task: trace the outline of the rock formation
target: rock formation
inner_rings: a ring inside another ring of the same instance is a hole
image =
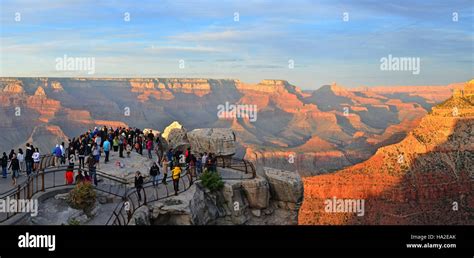
[[[136,216],[138,221],[149,220],[151,224],[158,225],[250,225],[255,224],[278,225],[295,225],[297,221],[297,212],[300,206],[303,194],[301,179],[297,173],[286,171],[277,171],[267,168],[269,178],[259,176],[254,179],[232,180],[226,180],[223,189],[217,192],[211,192],[198,182],[185,192],[175,197],[171,197],[148,206],[150,212],[140,211]],[[290,182],[280,181],[291,177]]]
[[[187,133],[187,138],[192,147],[193,145],[192,151],[195,153],[213,153],[220,156],[225,156],[234,155],[236,151],[235,140],[235,133],[231,129],[227,128],[201,128],[199,129],[195,129]]]
[[[162,136],[167,142],[169,148],[177,149],[181,149],[181,150],[185,149],[190,146],[187,137],[187,131],[179,122],[175,121],[172,123],[164,129]]]
[[[394,87],[370,90],[347,89],[338,84],[325,86],[316,91],[303,91],[285,80],[266,80],[253,84],[230,79],[174,78],[139,78],[133,79],[115,78],[0,78],[0,118],[4,134],[0,139],[5,149],[20,147],[17,142],[24,142],[30,135],[34,127],[44,124],[58,126],[69,138],[77,135],[94,124],[161,128],[174,121],[180,121],[183,127],[192,130],[196,128],[230,128],[236,133],[235,152],[237,156],[246,155],[246,159],[258,159],[263,165],[272,166],[277,163],[280,168],[296,171],[305,176],[330,172],[367,159],[380,147],[398,142],[419,123],[419,119],[428,112],[435,101],[441,102],[449,97],[445,93],[457,89],[458,85],[422,87]],[[226,104],[235,105],[257,105],[258,119],[253,122],[243,116],[219,120],[217,106]],[[182,139],[183,133],[177,133],[174,145],[186,145],[186,140]],[[288,162],[290,155],[295,156],[296,163]],[[21,117],[13,114],[21,109]]]
[[[457,95],[433,108],[433,112],[422,119],[418,126],[407,135],[401,142],[378,149],[374,156],[364,162],[331,174],[311,177],[304,180],[305,197],[299,216],[299,224],[456,224],[473,224],[474,190],[474,121],[474,103],[468,98]],[[325,202],[332,198],[365,201],[365,215],[358,216],[351,212],[333,213],[327,211]],[[453,113],[454,107],[458,111]]]

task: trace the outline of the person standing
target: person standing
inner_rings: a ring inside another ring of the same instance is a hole
[[[35,172],[39,169],[40,157],[40,153],[38,148],[33,148],[35,151],[32,156],[33,162],[33,171],[35,171]]]
[[[20,165],[20,172],[25,171],[25,162],[23,150],[20,148],[19,148],[17,157]]]
[[[79,168],[78,173],[75,178],[75,183],[78,184],[83,182],[84,180],[84,176],[82,174],[82,170],[80,169]]]
[[[168,173],[169,161],[168,161],[166,156],[163,156],[162,163],[163,178],[162,181],[163,184],[167,185],[167,181],[166,181]]]
[[[90,176],[91,177],[93,181],[95,186],[97,186],[97,182],[96,169],[97,161],[96,157],[91,154],[88,158],[87,160],[88,168]]]
[[[85,156],[86,152],[86,148],[85,148],[84,144],[81,144],[79,148],[78,154],[79,160],[79,169],[83,169],[85,165],[84,164]]]
[[[122,134],[119,138],[119,156],[120,158],[124,158],[123,154],[124,148],[124,135],[126,134]]]
[[[141,196],[141,192],[143,189],[143,177],[141,175],[140,171],[136,171],[135,178],[135,182],[134,182],[138,197],[138,202],[141,202],[142,197]]]
[[[97,164],[100,167],[99,163],[100,159],[100,147],[97,143],[93,143],[92,152],[93,157],[95,160]]]
[[[16,187],[17,181],[16,179],[18,178],[20,166],[19,162],[16,156],[16,154],[13,154],[10,164],[9,169],[13,170],[12,171],[12,185]]]
[[[158,185],[160,172],[159,167],[156,162],[153,162],[153,164],[150,169],[149,173],[154,186],[156,187]]]
[[[32,156],[34,152],[33,147],[32,145],[31,147],[29,143],[26,144],[25,162],[26,166],[26,172],[28,177],[31,174],[33,166],[33,161],[34,163]]]
[[[61,162],[59,163],[63,164],[66,164],[66,153],[64,145],[64,143],[63,141],[59,147],[60,147],[61,154],[61,158],[60,156]]]
[[[203,167],[202,171],[205,172],[206,172],[207,168],[207,159],[208,157],[206,152],[204,152],[203,156],[202,154],[201,163],[202,165],[201,166]]]
[[[67,170],[66,171],[65,176],[66,184],[68,185],[72,185],[74,181],[74,177],[73,166],[68,166]]]
[[[117,136],[116,135],[113,139],[113,151],[116,152],[118,151],[119,145],[119,141]]]
[[[146,143],[146,148],[148,152],[148,158],[151,159],[152,159],[152,152],[153,144],[152,140],[148,139]]]
[[[109,160],[110,147],[110,143],[108,139],[106,139],[103,144],[103,148],[105,155],[105,159],[104,163],[107,163]]]
[[[8,161],[8,157],[6,153],[4,152],[3,151],[3,155],[1,159],[2,172],[2,176],[3,178],[7,178],[7,171]]]
[[[175,191],[175,195],[178,195],[179,189],[179,181],[181,173],[181,168],[179,166],[175,166],[172,171],[172,176],[174,189]]]
[[[54,163],[56,167],[59,167],[60,163],[60,158],[61,160],[62,154],[61,149],[59,144],[57,144],[54,150],[54,154],[55,160],[54,158]]]

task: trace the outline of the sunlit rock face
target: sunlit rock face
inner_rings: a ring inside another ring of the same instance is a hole
[[[299,224],[306,224],[451,224],[458,225],[473,224],[474,186],[474,130],[474,103],[468,94],[455,94],[453,97],[434,107],[432,112],[421,119],[420,123],[399,143],[379,148],[373,156],[366,161],[331,174],[309,177],[304,180],[304,202],[299,214]],[[365,209],[363,217],[349,212],[328,212],[324,203],[334,197],[351,200],[365,200]],[[469,92],[469,82],[464,89],[464,93]]]

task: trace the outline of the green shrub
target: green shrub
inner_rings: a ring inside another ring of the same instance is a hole
[[[80,221],[78,221],[78,220],[74,218],[68,221],[68,225],[80,225]]]
[[[89,216],[91,211],[94,207],[96,200],[96,193],[92,184],[88,183],[80,183],[75,186],[75,188],[70,191],[68,199],[68,203],[72,208],[82,210]]]
[[[219,190],[223,188],[224,184],[219,174],[215,172],[214,172],[207,171],[203,173],[200,178],[202,183],[204,187],[208,188],[211,192],[214,192]]]

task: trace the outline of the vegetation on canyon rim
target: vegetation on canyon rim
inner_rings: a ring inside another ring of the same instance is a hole
[[[96,193],[92,184],[88,183],[80,183],[75,186],[70,192],[68,198],[68,203],[72,208],[76,209],[83,210],[85,214],[89,215],[95,204],[96,200]]]

